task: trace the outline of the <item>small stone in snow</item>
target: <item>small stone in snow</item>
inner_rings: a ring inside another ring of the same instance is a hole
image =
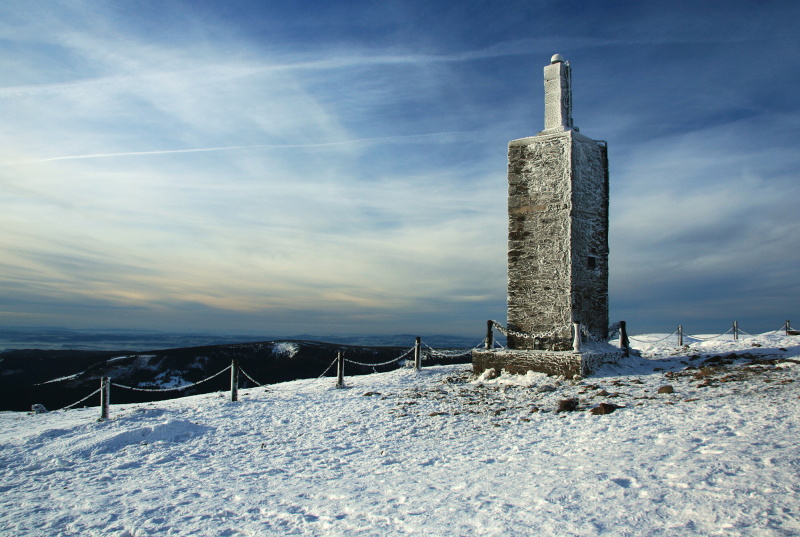
[[[557,412],[564,412],[577,411],[579,403],[578,399],[571,398],[569,399],[560,400],[558,404]]]
[[[662,394],[667,394],[674,393],[674,387],[671,385],[665,385],[658,388],[657,393]]]
[[[607,403],[600,403],[598,406],[590,410],[591,414],[596,415],[603,415],[613,413],[617,409],[622,407],[613,404]]]

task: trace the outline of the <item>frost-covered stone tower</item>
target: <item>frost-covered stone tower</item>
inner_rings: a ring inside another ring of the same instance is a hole
[[[544,69],[545,101],[545,128],[536,136],[510,141],[508,152],[508,351],[475,351],[473,358],[476,373],[491,367],[513,371],[533,370],[568,375],[586,373],[592,362],[607,357],[595,356],[588,350],[577,351],[573,324],[579,321],[584,338],[606,341],[608,321],[608,164],[606,142],[593,140],[579,133],[572,120],[571,66],[558,53]]]

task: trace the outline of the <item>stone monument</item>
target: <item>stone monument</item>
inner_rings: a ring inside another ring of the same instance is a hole
[[[507,336],[508,348],[473,351],[473,369],[478,374],[489,368],[517,373],[530,370],[570,377],[589,373],[598,363],[617,359],[622,354],[606,343],[608,326],[608,223],[609,187],[607,151],[606,143],[585,137],[573,124],[572,106],[571,67],[560,54],[555,54],[544,70],[545,102],[544,129],[535,136],[510,141],[508,152],[508,328],[503,330]]]

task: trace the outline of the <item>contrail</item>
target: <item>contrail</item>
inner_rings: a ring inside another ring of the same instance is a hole
[[[2,163],[0,165],[11,165],[41,163],[68,160],[137,156],[207,152],[247,149],[281,149],[327,147],[341,146],[362,143],[382,143],[396,141],[405,141],[429,139],[434,137],[441,138],[449,138],[455,135],[465,134],[454,130],[453,132],[445,132],[385,137],[364,138],[340,141],[304,144],[263,144],[228,146],[201,148],[141,151],[106,153],[99,153],[79,155],[69,155]]]

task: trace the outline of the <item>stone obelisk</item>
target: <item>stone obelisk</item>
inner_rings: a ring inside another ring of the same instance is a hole
[[[532,370],[568,376],[587,373],[592,363],[602,358],[580,350],[580,339],[605,341],[608,327],[608,167],[606,142],[591,139],[579,133],[572,120],[572,81],[570,65],[558,53],[544,69],[545,102],[544,129],[538,135],[511,141],[508,150],[508,349],[477,351],[472,355],[476,373],[490,367],[517,372]]]

